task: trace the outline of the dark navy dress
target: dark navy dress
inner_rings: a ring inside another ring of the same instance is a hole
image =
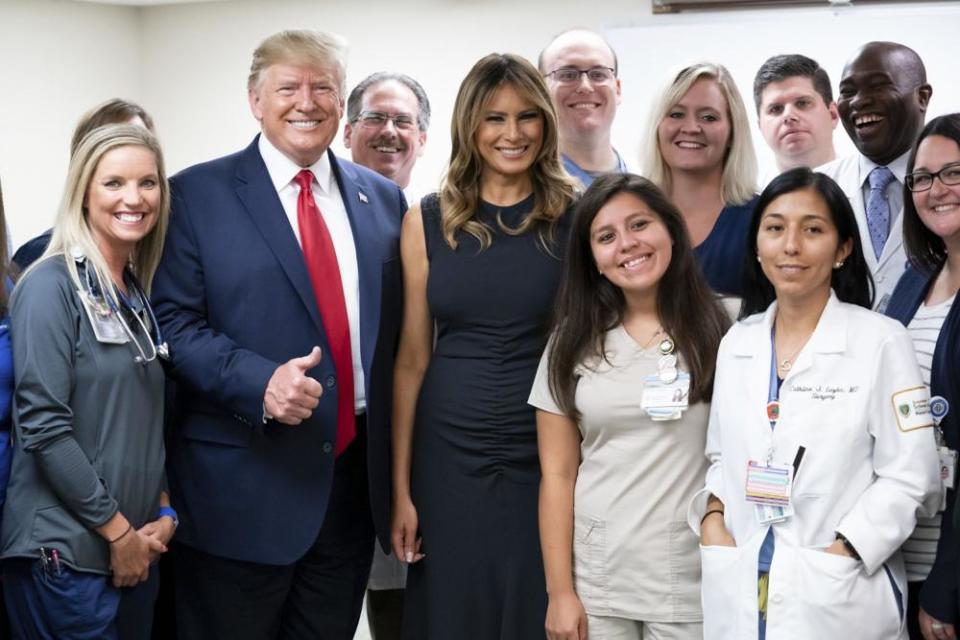
[[[561,222],[556,227],[551,256],[533,232],[513,237],[496,227],[496,212],[509,227],[516,227],[533,205],[533,196],[508,208],[482,204],[479,217],[495,230],[492,245],[480,252],[477,239],[460,232],[458,250],[452,250],[442,237],[438,199],[434,194],[422,201],[423,223],[430,266],[427,289],[429,307],[437,328],[436,346],[420,392],[414,429],[411,492],[418,514],[425,558],[409,568],[403,636],[407,640],[530,640],[545,637],[544,624],[547,601],[538,532],[538,491],[540,478],[534,409],[526,403],[546,339],[548,318],[560,275],[560,258],[568,230]]]
[[[743,267],[746,250],[750,219],[757,200],[756,196],[742,205],[727,205],[722,211],[708,237],[694,249],[697,260],[708,283],[714,291],[722,295],[743,296]]]

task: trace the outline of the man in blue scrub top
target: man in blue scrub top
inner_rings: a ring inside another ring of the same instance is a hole
[[[539,55],[538,66],[546,81],[558,114],[561,153],[566,170],[588,187],[599,174],[610,172],[626,172],[627,168],[623,158],[611,145],[611,130],[621,96],[617,57],[611,46],[598,34],[589,30],[575,29],[558,34]]]

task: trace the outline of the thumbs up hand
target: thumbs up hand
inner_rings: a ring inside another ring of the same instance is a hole
[[[320,363],[322,356],[321,349],[315,345],[309,354],[289,360],[277,368],[269,380],[264,397],[264,408],[266,413],[278,422],[289,425],[297,425],[311,416],[322,394],[322,385],[315,379],[307,375],[308,371]]]

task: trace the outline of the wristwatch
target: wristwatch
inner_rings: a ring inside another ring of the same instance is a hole
[[[853,558],[858,561],[862,561],[861,557],[852,544],[842,533],[836,532],[836,540],[841,541],[843,545],[851,556]]]

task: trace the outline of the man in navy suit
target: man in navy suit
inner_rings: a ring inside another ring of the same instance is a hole
[[[243,151],[186,169],[172,179],[172,218],[163,259],[153,284],[156,314],[171,355],[169,374],[177,386],[168,465],[171,494],[179,517],[177,561],[177,621],[180,639],[352,638],[359,617],[376,529],[386,549],[389,531],[389,405],[393,359],[402,303],[398,249],[400,222],[407,205],[397,185],[328,151],[342,117],[345,73],[342,41],[331,35],[308,31],[285,31],[267,38],[255,52],[248,84],[250,108],[261,125],[261,134]]]

